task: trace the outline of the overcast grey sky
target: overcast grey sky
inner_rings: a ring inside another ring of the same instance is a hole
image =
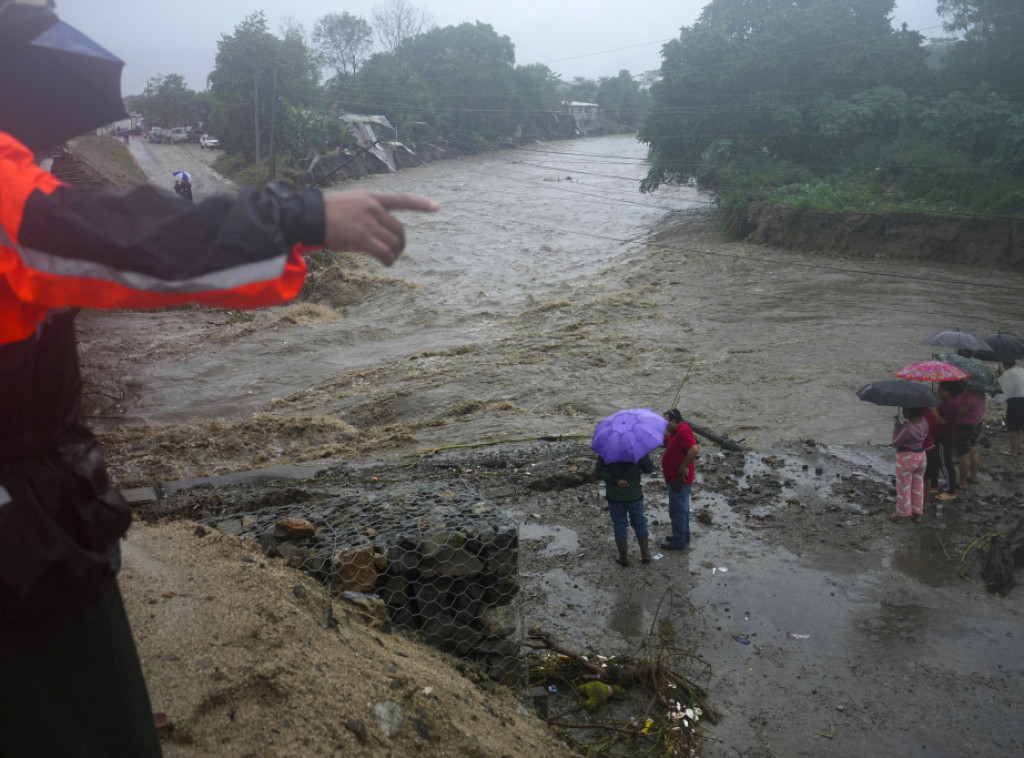
[[[614,76],[623,68],[633,73],[660,68],[660,45],[696,20],[708,0],[521,0],[498,2],[462,0],[426,0],[424,4],[440,27],[481,20],[515,43],[517,64],[544,63],[563,78]],[[285,19],[294,19],[310,33],[317,19],[328,13],[346,11],[370,20],[372,10],[381,0],[172,0],[156,3],[135,3],[111,0],[57,0],[58,15],[126,62],[122,82],[124,94],[139,94],[152,76],[176,73],[184,76],[190,89],[205,90],[207,74],[213,69],[219,39],[252,12],[263,9],[273,33],[280,35]],[[904,22],[928,37],[942,36],[940,21],[935,13],[936,0],[897,0],[895,24]]]

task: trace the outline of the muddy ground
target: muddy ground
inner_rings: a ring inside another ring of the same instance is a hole
[[[614,546],[587,444],[576,440],[522,443],[328,466],[310,478],[257,483],[253,474],[185,489],[140,509],[142,519],[195,518],[286,503],[314,501],[358,486],[381,491],[398,482],[469,485],[491,501],[516,514],[521,522],[522,609],[525,625],[550,631],[566,646],[592,654],[638,654],[652,641],[691,651],[711,668],[705,683],[722,717],[717,726],[705,725],[704,756],[1016,755],[1024,744],[1024,736],[1015,715],[1024,704],[1020,645],[1021,589],[1000,598],[981,587],[980,562],[984,536],[1009,529],[1021,515],[1020,461],[1003,456],[1006,435],[992,422],[981,482],[941,508],[930,506],[922,524],[895,525],[886,518],[892,510],[891,454],[884,448],[828,448],[807,440],[758,452],[726,453],[704,440],[694,498],[694,541],[688,552],[661,554],[648,566],[621,567],[612,560]],[[665,534],[668,519],[662,486],[653,475],[645,484],[653,533]]]

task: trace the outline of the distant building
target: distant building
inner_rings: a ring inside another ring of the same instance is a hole
[[[649,90],[653,83],[661,79],[661,74],[660,70],[652,70],[632,75],[633,80],[637,83],[640,90],[645,92]]]
[[[574,101],[566,103],[569,114],[574,117],[581,131],[585,131],[590,126],[598,123],[599,118],[600,106],[595,103],[580,102]]]

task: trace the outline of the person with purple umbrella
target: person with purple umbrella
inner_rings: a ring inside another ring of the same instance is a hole
[[[618,411],[599,422],[595,429],[591,448],[598,456],[596,472],[606,485],[606,495],[618,552],[616,560],[621,566],[628,566],[628,529],[632,525],[639,544],[642,564],[650,563],[649,533],[645,514],[640,474],[653,472],[653,465],[648,454],[663,443],[667,422],[660,414],[645,408]]]
[[[633,527],[640,551],[640,562],[645,565],[650,564],[649,531],[644,509],[641,474],[654,472],[653,465],[649,455],[645,455],[636,463],[626,461],[606,463],[604,458],[598,457],[596,469],[598,475],[605,483],[607,499],[617,551],[616,563],[626,568],[629,564],[628,555],[629,526]]]

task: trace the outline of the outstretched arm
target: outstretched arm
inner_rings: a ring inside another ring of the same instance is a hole
[[[354,252],[364,252],[372,256],[386,266],[391,266],[404,250],[405,238],[403,225],[392,215],[392,211],[407,210],[423,212],[434,212],[440,207],[432,200],[404,195],[354,191],[327,194],[323,197],[326,225],[324,246],[331,249]]]

